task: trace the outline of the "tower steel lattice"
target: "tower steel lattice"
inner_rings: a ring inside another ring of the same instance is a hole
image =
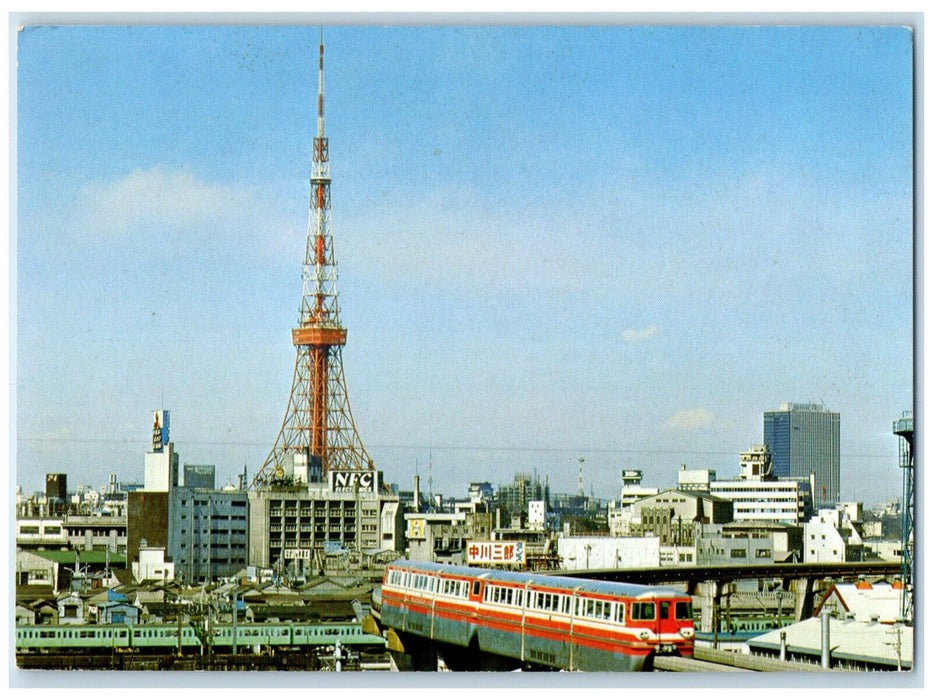
[[[292,386],[284,420],[274,446],[250,485],[251,489],[263,488],[289,476],[297,464],[307,465],[310,475],[326,479],[328,471],[373,469],[373,465],[360,439],[350,410],[342,363],[342,347],[346,344],[347,330],[340,324],[337,287],[337,269],[332,242],[329,155],[328,140],[324,133],[324,77],[322,40],[319,51],[319,69],[317,131],[313,144],[308,231],[302,275],[303,287],[298,326],[292,330],[292,341],[297,351]]]
[[[906,411],[903,416],[893,423],[893,432],[901,438],[899,442],[899,465],[903,471],[902,522],[902,577],[901,618],[908,623],[913,622],[914,560],[914,457],[913,449],[914,433],[913,415]]]

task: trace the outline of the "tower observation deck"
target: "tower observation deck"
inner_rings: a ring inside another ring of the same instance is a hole
[[[325,480],[329,471],[374,469],[358,435],[349,406],[342,364],[342,347],[346,344],[347,331],[340,322],[337,289],[337,270],[331,231],[330,173],[328,140],[324,131],[324,77],[322,40],[319,51],[319,76],[317,110],[317,134],[313,141],[308,230],[304,262],[302,270],[303,290],[297,328],[292,329],[292,341],[297,351],[293,382],[284,420],[274,446],[250,485],[250,489],[260,489],[295,480]]]

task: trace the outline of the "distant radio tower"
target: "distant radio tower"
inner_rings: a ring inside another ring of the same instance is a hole
[[[429,498],[431,502],[432,508],[434,503],[433,488],[433,478],[432,474],[433,464],[432,453],[429,449],[429,465],[428,478]]]
[[[261,469],[254,478],[250,488],[260,488],[274,478],[283,476],[298,454],[303,456],[311,472],[318,470],[323,480],[331,470],[361,470],[374,468],[357,433],[349,406],[342,364],[342,347],[346,344],[347,330],[340,324],[337,291],[337,270],[331,233],[331,213],[328,141],[324,134],[324,97],[323,36],[319,52],[319,74],[317,135],[313,140],[310,207],[305,259],[303,267],[303,290],[298,327],[292,330],[292,341],[297,350],[293,382],[285,417],[274,446]]]

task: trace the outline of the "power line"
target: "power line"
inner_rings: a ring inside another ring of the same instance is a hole
[[[539,447],[490,445],[422,444],[376,444],[368,443],[369,449],[396,450],[438,450],[472,452],[502,452],[519,453],[524,452],[553,453],[632,454],[731,456],[737,455],[736,451],[713,450],[622,448],[590,447],[553,447],[545,446]],[[17,436],[17,442],[77,443],[148,444],[145,439],[113,438],[49,438],[25,436]],[[269,447],[269,441],[217,440],[191,440],[183,439],[174,441],[179,445],[249,447]],[[840,457],[857,458],[888,459],[891,455],[883,454],[840,453]]]

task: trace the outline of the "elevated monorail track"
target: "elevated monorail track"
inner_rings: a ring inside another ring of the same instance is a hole
[[[831,578],[837,580],[856,580],[859,576],[872,577],[896,576],[900,573],[900,562],[878,561],[872,562],[828,563],[779,563],[744,565],[690,566],[668,566],[633,568],[572,570],[557,570],[542,572],[549,575],[622,582],[646,585],[667,585],[679,583],[694,583],[712,580],[734,581],[738,580],[759,579]]]

